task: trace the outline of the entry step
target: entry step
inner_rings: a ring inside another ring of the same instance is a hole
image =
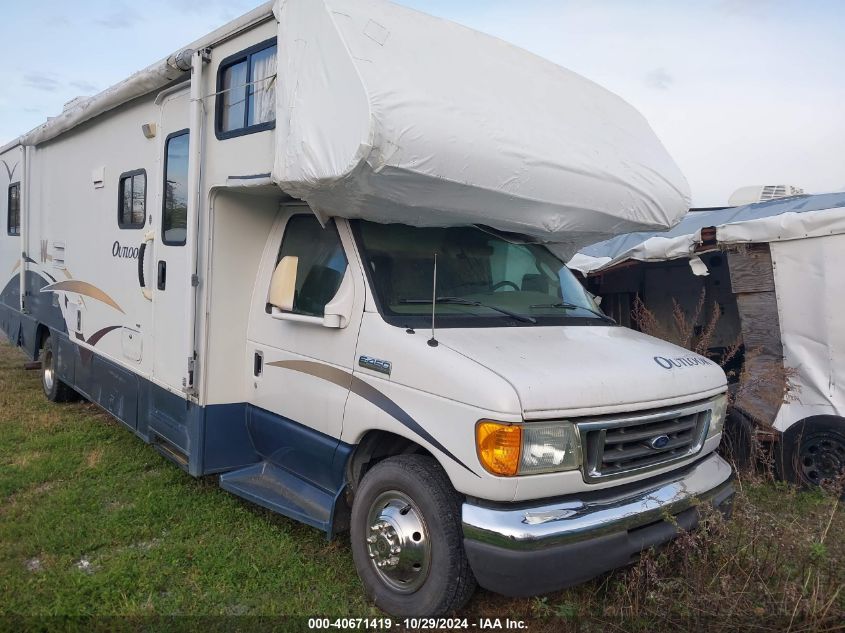
[[[262,462],[220,476],[220,486],[230,492],[278,513],[300,521],[327,532],[329,532],[331,513],[334,502],[333,496],[320,488],[285,470],[267,462]]]

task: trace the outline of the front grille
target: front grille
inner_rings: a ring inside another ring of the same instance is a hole
[[[708,429],[712,406],[710,400],[689,405],[635,414],[591,419],[577,423],[584,453],[585,463],[584,475],[587,481],[597,481],[641,471],[655,469],[695,454],[701,450]]]

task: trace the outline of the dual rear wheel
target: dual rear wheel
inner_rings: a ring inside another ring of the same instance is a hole
[[[48,335],[43,341],[40,353],[42,388],[47,399],[53,402],[68,402],[76,399],[76,392],[70,387],[58,378],[57,365],[57,356],[52,337]]]

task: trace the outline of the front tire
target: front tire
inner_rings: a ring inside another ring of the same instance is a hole
[[[55,352],[52,337],[48,336],[44,341],[40,355],[42,369],[41,370],[42,388],[47,399],[55,403],[73,401],[77,394],[67,385],[58,378],[56,353]]]
[[[367,596],[380,608],[394,616],[407,617],[434,617],[450,613],[463,606],[474,592],[476,584],[464,550],[461,523],[461,499],[452,486],[446,474],[432,457],[420,455],[403,455],[386,459],[375,466],[364,477],[354,499],[351,518],[351,540],[353,557]]]

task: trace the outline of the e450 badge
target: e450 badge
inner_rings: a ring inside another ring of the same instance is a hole
[[[387,375],[390,375],[392,365],[390,361],[383,360],[363,355],[359,357],[358,365],[362,367]]]

